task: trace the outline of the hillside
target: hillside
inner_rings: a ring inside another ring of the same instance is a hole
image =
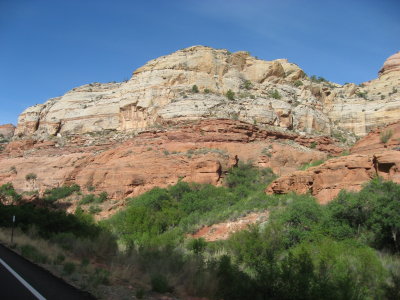
[[[285,60],[265,61],[253,57],[247,52],[232,52],[200,46],[194,46],[151,61],[135,71],[131,79],[121,83],[91,84],[76,88],[64,95],[27,109],[21,114],[13,136],[13,127],[8,125],[1,128],[4,137],[0,165],[0,183],[12,182],[18,191],[42,193],[49,188],[75,183],[94,192],[107,192],[110,198],[118,201],[106,210],[118,208],[126,197],[138,195],[156,186],[164,187],[180,180],[219,185],[228,167],[240,161],[250,160],[259,167],[271,167],[277,175],[287,175],[303,165],[338,155],[356,140],[356,136],[364,136],[369,130],[400,119],[398,86],[400,78],[398,53],[389,58],[384,64],[378,78],[357,86],[353,84],[339,85],[314,76],[309,77],[296,65]],[[36,174],[34,181],[25,179],[28,173]]]
[[[400,184],[400,52],[387,59],[377,78],[359,85],[351,84],[339,85],[316,76],[308,76],[296,65],[285,60],[262,61],[245,52],[232,52],[200,46],[194,46],[151,61],[134,72],[132,78],[122,83],[94,83],[76,88],[64,95],[27,109],[21,114],[16,128],[10,124],[0,126],[0,242],[9,243],[10,219],[17,216],[15,243],[8,245],[24,256],[78,287],[91,292],[100,299],[346,299],[399,299]]]

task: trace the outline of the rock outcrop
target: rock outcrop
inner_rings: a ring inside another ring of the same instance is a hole
[[[15,126],[11,124],[6,124],[4,125],[0,125],[0,138],[8,140],[12,138],[14,134],[15,128]]]
[[[52,141],[18,140],[10,143],[0,156],[0,184],[11,182],[19,192],[38,190],[41,194],[48,188],[75,183],[81,186],[85,193],[106,191],[110,197],[122,203],[124,198],[138,195],[156,186],[163,187],[176,183],[180,180],[220,185],[227,169],[240,161],[252,161],[259,166],[272,168],[276,174],[287,174],[294,171],[301,165],[320,159],[326,159],[328,155],[336,155],[343,150],[327,137],[309,137],[278,131],[265,130],[248,123],[226,119],[219,119],[181,124],[175,128],[145,131],[124,141],[116,141],[113,134],[101,136],[81,135],[67,141],[62,137],[55,137]],[[36,173],[36,180],[26,180],[27,173]]]
[[[332,125],[328,119],[341,123],[344,128],[352,130],[357,134],[364,134],[374,123],[368,124],[368,118],[375,120],[382,114],[382,101],[371,104],[360,96],[371,90],[373,92],[380,82],[369,83],[370,88],[365,91],[353,85],[341,87],[327,82],[316,83],[309,80],[301,69],[285,60],[277,60],[270,62],[257,59],[244,52],[230,53],[225,50],[216,50],[208,47],[194,46],[154,60],[135,71],[131,79],[124,83],[91,84],[76,88],[61,97],[51,99],[45,103],[29,108],[20,116],[16,132],[18,136],[36,135],[41,136],[69,133],[78,134],[89,132],[107,130],[142,130],[164,122],[217,117],[229,118],[309,132],[314,131],[330,133]],[[229,89],[237,93],[234,100],[226,99],[225,94]],[[192,85],[196,85],[200,93],[191,92]],[[354,122],[352,126],[346,125],[347,120]],[[354,118],[365,118],[362,122]],[[370,112],[367,117],[365,111]],[[382,100],[378,98],[369,100]]]
[[[215,118],[230,118],[267,126],[274,126],[302,132],[330,134],[335,127],[348,130],[358,135],[365,135],[370,129],[399,120],[400,110],[398,88],[400,77],[397,66],[398,53],[391,57],[385,63],[379,78],[358,86],[351,84],[343,86],[325,81],[320,81],[308,78],[298,66],[283,59],[264,61],[251,56],[248,52],[231,53],[226,50],[219,50],[201,46],[193,46],[153,60],[136,70],[130,80],[120,83],[94,83],[75,88],[61,97],[51,99],[44,103],[29,108],[21,114],[16,131],[16,136],[42,138],[54,135],[77,134],[107,130],[120,131],[139,131],[169,123],[175,123],[184,120],[193,120]],[[229,99],[224,95],[230,90],[235,93],[234,99]]]
[[[136,70],[126,82],[94,83],[75,88],[64,95],[27,109],[21,114],[14,135],[10,126],[0,128],[12,141],[0,148],[0,183],[12,182],[18,191],[43,190],[64,184],[77,183],[85,189],[91,188],[96,192],[105,191],[116,201],[140,194],[156,186],[164,187],[181,180],[220,185],[226,169],[240,161],[252,160],[255,165],[272,168],[275,173],[283,176],[271,185],[267,192],[278,193],[311,191],[323,204],[333,198],[341,188],[356,190],[367,180],[377,174],[398,181],[398,125],[394,124],[386,129],[379,129],[384,125],[400,121],[400,74],[398,66],[399,53],[392,56],[384,64],[378,78],[359,85],[351,84],[339,85],[320,78],[308,77],[298,66],[283,59],[265,61],[258,59],[243,51],[233,53],[201,46],[193,46],[153,60]],[[320,166],[304,171],[296,171],[301,165],[341,154],[343,149],[328,136],[343,144],[366,134],[372,130],[371,134],[353,147],[351,155],[330,160]],[[36,179],[26,180],[25,175],[32,172],[37,175]],[[388,140],[382,143],[381,136],[392,132]]]
[[[388,74],[392,72],[400,72],[400,51],[399,51],[388,58],[379,72],[380,76]]]
[[[364,184],[376,176],[380,176],[387,180],[391,180],[400,184],[400,144],[399,140],[400,132],[400,123],[396,123],[385,128],[373,131],[366,137],[358,142],[351,150],[352,154],[350,155],[331,159],[319,166],[314,167],[304,171],[299,171],[283,176],[275,181],[267,188],[266,192],[272,194],[279,194],[293,192],[303,194],[309,192],[318,199],[319,202],[325,204],[331,200],[343,189],[353,191],[357,191],[361,189]],[[389,134],[387,139],[382,140],[383,134]]]

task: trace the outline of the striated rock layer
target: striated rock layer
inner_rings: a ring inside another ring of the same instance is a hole
[[[31,137],[40,139],[55,135],[66,135],[109,130],[119,132],[147,130],[152,127],[184,121],[215,118],[228,118],[244,121],[262,126],[276,126],[284,129],[310,133],[329,134],[336,130],[347,130],[358,135],[364,135],[372,128],[399,120],[400,116],[399,86],[400,80],[397,64],[398,53],[386,61],[379,78],[365,83],[361,87],[350,83],[342,86],[330,82],[308,78],[298,66],[283,59],[265,61],[258,59],[243,51],[232,53],[226,50],[219,50],[201,46],[193,46],[153,60],[136,70],[128,81],[120,83],[94,83],[75,88],[64,95],[27,109],[20,115],[15,135],[20,138]],[[230,90],[235,93],[234,99],[228,99],[225,94]]]
[[[351,151],[351,155],[330,159],[320,166],[314,167],[304,171],[299,171],[283,176],[272,183],[266,190],[267,193],[271,193],[279,194],[293,192],[303,194],[309,192],[318,199],[320,203],[326,203],[333,199],[342,189],[353,191],[357,191],[361,189],[362,185],[376,176],[380,176],[387,180],[391,180],[400,184],[400,123],[392,124],[385,128],[373,131],[367,136],[356,144]],[[388,134],[387,140],[383,138],[384,134]]]
[[[12,138],[14,134],[15,128],[15,126],[11,124],[7,124],[3,125],[0,125],[0,139],[4,139],[8,140]]]
[[[336,155],[343,150],[327,137],[308,137],[281,132],[264,130],[254,125],[238,121],[222,119],[218,120],[205,120],[194,123],[182,124],[176,128],[165,130],[150,130],[121,142],[113,140],[115,136],[81,136],[72,138],[63,146],[63,138],[56,138],[51,141],[23,140],[10,142],[0,157],[0,184],[11,182],[18,191],[31,191],[38,190],[41,194],[48,188],[75,183],[81,186],[85,192],[97,192],[105,191],[114,199],[119,200],[140,194],[156,186],[163,187],[176,183],[180,180],[219,185],[227,169],[236,164],[238,160],[245,161],[251,160],[254,164],[264,167],[271,167],[277,174],[286,174],[295,170],[301,165],[319,159],[324,159],[329,155]],[[26,180],[27,173],[37,174],[36,180]],[[309,148],[317,144],[315,148]]]

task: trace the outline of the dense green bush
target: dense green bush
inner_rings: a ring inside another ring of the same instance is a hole
[[[4,185],[0,186],[0,200],[2,196],[3,197],[5,198],[10,197],[12,198],[13,202],[17,203],[21,201],[22,199],[21,195],[20,195],[15,191],[13,186],[12,183],[8,183],[6,184],[2,184]]]
[[[95,224],[93,219],[89,216],[80,211],[74,214],[68,214],[63,211],[52,211],[46,208],[38,208],[31,204],[24,204],[19,206],[13,205],[6,205],[0,204],[0,226],[5,227],[10,227],[11,225],[12,216],[16,215],[16,226],[20,227],[23,231],[27,231],[32,226],[36,227],[40,236],[47,238],[59,233],[71,233],[77,236],[96,236],[99,232],[99,227]]]
[[[400,185],[377,178],[368,183],[360,192],[342,192],[326,206],[320,206],[312,196],[291,194],[278,196],[267,196],[263,190],[274,177],[272,170],[255,168],[248,164],[240,164],[228,172],[225,179],[226,187],[219,187],[182,182],[164,189],[156,188],[140,196],[130,200],[127,208],[99,226],[79,208],[74,215],[37,208],[31,205],[11,206],[0,205],[0,226],[10,226],[12,214],[17,216],[17,225],[25,231],[34,223],[40,235],[51,240],[82,259],[94,256],[100,261],[109,259],[116,250],[116,242],[109,229],[127,246],[126,256],[134,259],[135,266],[149,275],[152,290],[163,293],[172,291],[179,285],[187,289],[188,294],[218,299],[397,299],[399,295],[400,279],[399,241],[400,237]],[[186,234],[204,225],[240,216],[257,209],[270,211],[268,221],[232,235],[228,240],[208,243],[203,239],[185,239]],[[92,275],[92,285],[107,284],[109,275],[107,271],[99,270]],[[0,187],[0,193],[11,193],[11,185]],[[35,250],[25,247],[24,254],[38,256]],[[59,258],[57,262],[62,263],[65,259]]]
[[[190,184],[185,182],[181,182],[166,189],[156,188],[138,197],[131,200],[128,208],[112,217],[107,223],[111,228],[128,246],[156,244],[174,244],[183,240],[183,234],[198,228],[205,224],[210,225],[216,222],[225,220],[235,214],[242,214],[255,209],[266,208],[269,204],[267,200],[268,196],[264,192],[265,187],[276,177],[270,169],[260,169],[252,167],[251,164],[240,164],[239,166],[231,169],[226,178],[228,188],[209,185]]]
[[[161,293],[172,292],[173,290],[173,289],[169,284],[167,278],[162,274],[156,274],[151,277],[151,283],[153,291]]]
[[[57,200],[65,198],[76,192],[80,191],[80,187],[78,185],[74,184],[75,185],[68,186],[64,186],[56,188],[54,188],[50,190],[46,190],[44,194],[43,200],[51,203],[57,201]]]
[[[400,185],[389,181],[384,181],[380,178],[376,178],[368,183],[360,192],[354,193],[342,191],[335,200],[330,203],[327,207],[332,219],[338,224],[346,227],[353,232],[356,237],[374,247],[380,249],[385,249],[398,252],[400,251]]]

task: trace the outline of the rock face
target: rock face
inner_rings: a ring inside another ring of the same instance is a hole
[[[26,109],[20,116],[14,135],[10,126],[0,128],[13,141],[0,147],[0,183],[12,182],[19,191],[43,190],[64,184],[77,183],[86,190],[105,191],[116,201],[140,194],[156,186],[164,187],[181,180],[220,185],[227,169],[238,162],[250,160],[259,166],[272,168],[281,178],[273,183],[267,191],[271,193],[302,192],[311,191],[323,204],[333,198],[341,188],[357,190],[363,183],[377,174],[398,181],[398,125],[394,124],[386,129],[380,127],[400,120],[400,74],[398,66],[399,53],[392,56],[384,64],[378,78],[357,86],[353,84],[340,85],[306,75],[298,66],[283,59],[265,61],[258,59],[243,51],[233,53],[201,46],[194,46],[151,61],[135,71],[131,79],[120,83],[94,83],[75,88],[64,95]],[[343,150],[329,136],[341,141],[355,139],[355,135],[364,136],[372,130],[371,134],[355,145],[350,156],[333,159],[320,166],[304,171],[297,171],[301,165],[340,154]],[[392,136],[383,144],[380,137],[393,131]],[[25,175],[34,172],[38,177],[34,180],[26,180]]]
[[[127,197],[138,195],[156,186],[163,187],[176,183],[180,180],[220,185],[227,169],[241,161],[253,161],[257,166],[270,167],[278,174],[286,174],[295,170],[301,165],[319,159],[324,159],[330,154],[338,154],[343,150],[336,146],[331,139],[324,137],[307,137],[283,132],[263,130],[256,126],[244,122],[224,119],[185,123],[177,127],[164,130],[150,130],[123,141],[116,141],[114,135],[104,136],[83,135],[66,141],[61,137],[56,137],[51,141],[21,140],[10,142],[0,157],[0,184],[11,182],[18,191],[28,191],[37,190],[41,193],[50,188],[67,184],[76,183],[81,186],[84,192],[107,192],[111,198],[121,201]],[[27,173],[35,173],[38,177],[34,180],[26,180]],[[319,144],[313,149],[309,146],[314,144]]]
[[[357,135],[364,135],[372,128],[399,120],[400,112],[399,95],[395,88],[399,86],[400,75],[398,73],[398,53],[391,57],[385,63],[379,78],[366,83],[362,87],[351,84],[343,86],[323,81],[310,80],[300,68],[284,59],[269,61],[260,60],[243,51],[232,53],[201,46],[193,46],[153,60],[135,71],[131,79],[121,83],[93,83],[76,88],[62,96],[29,108],[20,115],[15,136],[24,137],[44,138],[59,134],[79,134],[106,130],[121,131],[139,131],[184,120],[193,120],[209,118],[231,118],[261,125],[275,126],[291,130],[329,134],[337,127],[353,132]],[[229,89],[236,93],[233,99],[228,99],[225,95]],[[191,89],[196,84],[197,89]]]
[[[399,120],[400,110],[399,93],[395,90],[399,85],[400,75],[398,71],[398,53],[391,57],[385,63],[378,79],[368,82],[361,86],[350,84],[343,86],[324,81],[310,80],[298,66],[283,59],[272,61],[260,60],[243,51],[232,53],[201,46],[194,46],[151,61],[135,71],[131,79],[121,83],[94,83],[75,88],[61,97],[51,99],[44,103],[29,108],[20,115],[16,132],[16,136],[41,138],[53,135],[78,134],[107,130],[122,131],[139,131],[169,123],[174,123],[184,120],[192,120],[212,118],[231,118],[261,125],[275,126],[290,130],[330,134],[334,128],[341,128],[353,132],[357,135],[364,135],[372,128]],[[228,90],[235,92],[234,99],[229,99],[225,96]]]
[[[382,68],[379,72],[380,76],[385,75],[391,72],[400,72],[400,51],[399,51],[388,58],[385,62]]]
[[[372,154],[386,150],[400,150],[399,143],[400,145],[400,122],[386,126],[382,128],[378,128],[372,131],[365,137],[357,142],[351,149],[351,153],[366,154]]]
[[[292,82],[305,78],[304,72],[298,67],[283,59],[270,62],[257,59],[244,52],[237,52],[232,54],[225,50],[216,50],[208,47],[194,46],[151,61],[135,71],[131,80],[121,83],[91,84],[76,88],[61,97],[51,99],[45,103],[31,107],[21,114],[16,133],[19,137],[34,135],[42,137],[67,133],[78,134],[89,132],[107,130],[127,131],[132,130],[143,130],[161,123],[208,118],[229,118],[238,119],[252,123],[272,125],[290,129],[294,128],[304,131],[317,130],[321,132],[330,133],[329,119],[323,114],[318,100],[309,90],[295,88]],[[236,92],[235,99],[229,100],[225,95],[228,90]],[[198,87],[199,93],[191,91],[194,85]],[[273,95],[274,90],[280,91]]]
[[[12,138],[14,134],[15,128],[15,126],[11,124],[7,124],[3,125],[0,125],[0,138],[6,139],[8,140]]]
[[[380,176],[387,180],[391,180],[400,184],[400,145],[398,137],[400,134],[400,122],[370,133],[368,136],[361,140],[353,147],[351,155],[331,159],[319,166],[311,168],[305,171],[298,171],[280,178],[275,181],[267,188],[266,192],[278,194],[287,193],[291,191],[302,194],[309,192],[317,198],[321,204],[327,203],[337,195],[341,189],[356,191],[361,189],[362,185],[376,176]],[[392,132],[386,143],[382,141],[382,133],[387,133]]]
[[[269,211],[263,211],[265,212],[251,213],[234,221],[230,221],[214,224],[210,226],[206,226],[202,228],[193,234],[188,236],[195,238],[204,238],[207,242],[211,242],[219,240],[225,240],[229,238],[233,233],[243,230],[247,229],[251,224],[261,223],[266,222],[269,216]]]

